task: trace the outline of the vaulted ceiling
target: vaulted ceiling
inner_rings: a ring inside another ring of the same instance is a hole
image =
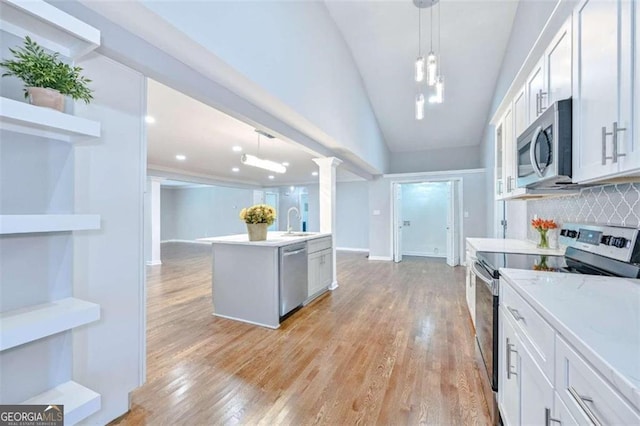
[[[396,152],[477,145],[481,141],[487,121],[494,91],[518,2],[514,1],[442,0],[434,8],[434,49],[437,49],[438,7],[441,15],[441,50],[442,72],[445,78],[445,102],[441,104],[426,104],[425,120],[417,121],[414,117],[414,99],[419,89],[425,90],[425,85],[418,86],[413,77],[413,65],[418,52],[418,9],[411,0],[395,1],[348,1],[326,0],[326,5],[350,49],[361,74],[380,127],[390,150]],[[430,38],[430,9],[422,9],[422,48],[424,55],[428,53]]]

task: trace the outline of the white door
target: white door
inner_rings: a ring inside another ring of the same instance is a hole
[[[394,251],[393,256],[394,262],[402,262],[402,191],[401,184],[393,184],[394,202],[393,220],[394,228]]]
[[[448,182],[448,194],[447,229],[447,264],[450,266],[455,266],[459,264],[459,252],[458,223],[459,200],[458,199],[458,186],[456,181]]]

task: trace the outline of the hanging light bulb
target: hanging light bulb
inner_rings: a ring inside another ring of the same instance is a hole
[[[424,105],[425,101],[424,96],[421,92],[420,94],[416,95],[415,104],[415,116],[416,120],[422,120],[424,117]]]
[[[429,103],[436,103],[438,104],[443,103],[444,99],[444,79],[442,76],[438,76],[436,80],[435,87],[435,94],[429,97]]]
[[[427,57],[427,83],[429,86],[433,86],[436,84],[437,74],[437,58],[434,52],[432,50]]]
[[[420,56],[416,59],[415,64],[415,81],[417,82],[421,82],[424,80],[425,74],[425,60],[424,56]]]

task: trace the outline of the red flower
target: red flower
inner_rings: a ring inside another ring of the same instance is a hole
[[[549,219],[547,220],[539,218],[531,220],[531,224],[532,226],[539,231],[552,229],[556,229],[558,226],[554,221],[553,219]]]

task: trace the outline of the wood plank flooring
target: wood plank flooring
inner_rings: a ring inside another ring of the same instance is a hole
[[[488,413],[481,391],[479,373],[474,360],[473,338],[464,295],[464,268],[449,268],[442,261],[410,258],[401,263],[368,261],[363,253],[339,252],[337,262],[339,288],[315,301],[286,320],[277,331],[211,316],[211,249],[203,244],[163,243],[163,265],[148,268],[148,360],[147,383],[133,393],[132,411],[112,423],[119,425],[156,424],[274,424],[291,425],[314,424],[408,424],[458,425],[489,424]]]

